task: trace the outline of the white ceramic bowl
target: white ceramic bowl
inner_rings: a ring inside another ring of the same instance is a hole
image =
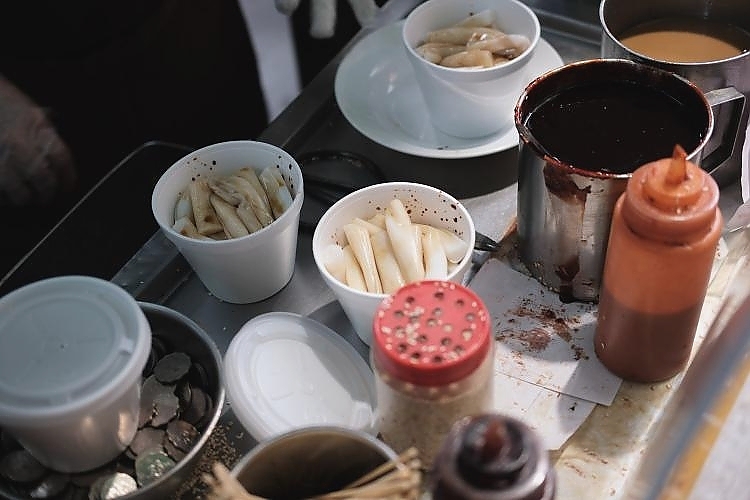
[[[433,126],[445,133],[460,138],[477,138],[496,133],[513,126],[513,111],[517,98],[518,89],[523,87],[528,80],[526,69],[540,39],[540,24],[532,10],[517,0],[428,0],[413,10],[407,17],[402,30],[403,44],[415,73],[417,83],[426,103]],[[428,61],[419,55],[414,48],[421,44],[427,32],[452,26],[468,16],[488,9],[494,11],[499,29],[505,33],[525,35],[531,43],[530,47],[519,56],[509,62],[489,68],[474,69],[445,67]]]
[[[167,238],[179,249],[208,290],[219,299],[233,303],[249,303],[261,301],[280,291],[291,279],[294,269],[300,213],[303,201],[303,180],[299,165],[291,155],[274,145],[252,141],[231,141],[211,145],[190,153],[173,164],[160,178],[152,192],[152,210],[155,218]],[[186,189],[191,180],[197,177],[205,178],[231,174],[244,167],[253,167],[258,173],[269,165],[278,167],[293,197],[293,203],[279,218],[260,230],[243,237],[219,241],[194,239],[184,236],[173,230],[175,204],[181,192]]]
[[[370,345],[372,334],[372,324],[375,312],[379,304],[387,295],[383,293],[372,293],[359,291],[336,279],[325,267],[323,257],[325,248],[332,243],[344,246],[347,241],[342,227],[357,217],[369,220],[379,210],[385,209],[392,200],[397,198],[401,200],[409,212],[413,222],[427,224],[452,231],[467,243],[467,252],[447,277],[448,281],[460,282],[470,266],[475,239],[475,228],[472,218],[462,203],[448,193],[428,185],[405,182],[390,182],[369,186],[356,191],[342,198],[328,209],[321,218],[314,232],[312,246],[314,259],[322,276],[334,293],[358,335],[365,344]]]

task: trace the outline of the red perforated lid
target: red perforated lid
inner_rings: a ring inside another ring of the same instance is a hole
[[[373,357],[379,369],[397,379],[423,386],[440,386],[457,381],[471,374],[481,363],[490,349],[490,318],[484,303],[475,293],[467,288],[452,282],[428,280],[404,286],[383,301],[376,312],[373,327]]]

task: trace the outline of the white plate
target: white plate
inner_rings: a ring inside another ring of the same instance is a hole
[[[361,133],[379,144],[404,153],[433,158],[465,158],[485,155],[515,147],[518,143],[518,134],[514,126],[502,132],[478,139],[464,139],[450,136],[436,130],[430,123],[425,104],[417,85],[401,39],[402,21],[384,27],[366,37],[356,44],[340,63],[335,80],[335,94],[338,105],[346,119]],[[563,65],[563,61],[553,47],[541,38],[533,57],[529,62],[527,82],[549,70]],[[523,87],[518,89],[518,96],[523,91]]]

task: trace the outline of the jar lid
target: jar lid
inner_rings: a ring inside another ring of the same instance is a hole
[[[94,411],[138,380],[150,352],[151,331],[144,314],[133,297],[120,287],[108,281],[88,276],[63,276],[42,280],[19,288],[0,299],[0,422],[7,424],[39,422],[67,416],[76,416]]]
[[[230,344],[224,358],[224,371],[227,394],[235,414],[242,425],[259,442],[297,428],[320,425],[339,425],[376,435],[373,418],[376,401],[372,371],[362,357],[343,337],[319,322],[297,314],[284,312],[272,312],[257,316],[243,325]]]
[[[376,311],[373,328],[373,356],[378,368],[400,380],[423,386],[438,386],[448,384],[466,377],[479,367],[490,349],[490,317],[482,300],[471,290],[453,282],[434,280],[427,280],[406,285],[384,300]]]

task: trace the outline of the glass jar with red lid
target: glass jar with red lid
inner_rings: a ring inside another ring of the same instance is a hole
[[[483,302],[473,291],[456,283],[436,280],[428,280],[406,285],[382,301],[376,312],[373,324],[373,342],[371,350],[371,363],[375,374],[377,395],[377,421],[382,439],[398,452],[413,446],[419,450],[423,466],[429,467],[443,440],[454,423],[462,417],[490,411],[493,405],[493,361],[494,343],[491,335],[490,316]]]

